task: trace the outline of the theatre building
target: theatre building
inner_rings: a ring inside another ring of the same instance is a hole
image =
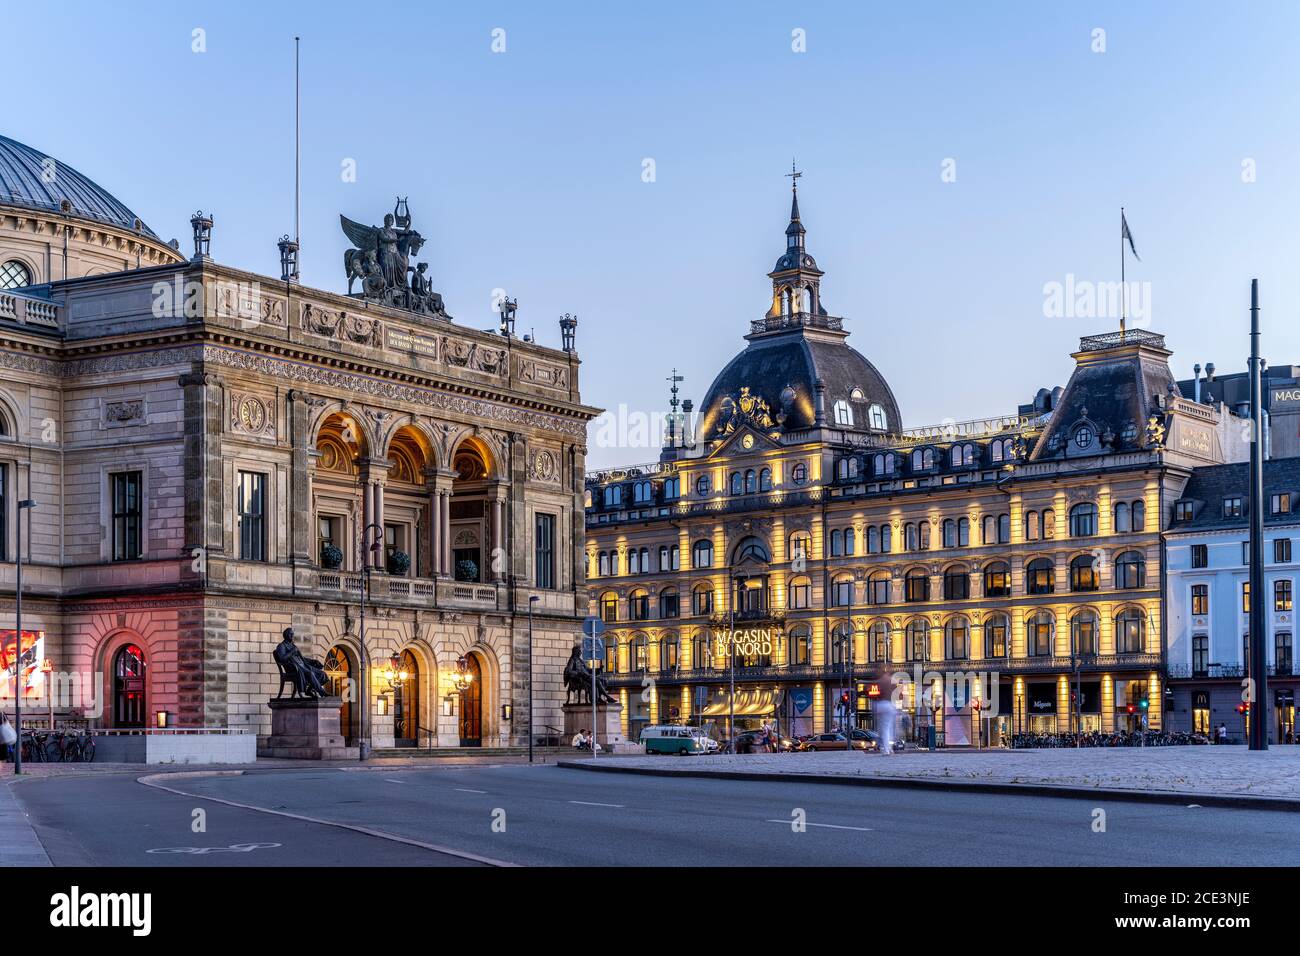
[[[402,207],[375,228],[345,221],[349,238],[370,248],[348,253],[364,290],[350,295],[300,285],[294,243],[267,241],[267,260],[281,260],[277,278],[223,265],[212,259],[213,217],[194,215],[192,256],[160,239],[123,204],[89,179],[36,150],[0,137],[0,645],[5,656],[0,708],[22,693],[25,718],[109,729],[198,728],[266,733],[280,679],[270,653],[291,626],[305,655],[323,660],[332,688],[343,697],[343,732],[355,743],[362,699],[371,701],[370,741],[377,746],[483,746],[524,743],[530,679],[539,731],[561,725],[561,674],[587,606],[581,528],[586,424],[595,412],[579,400],[573,320],[562,321],[563,350],[517,339],[509,322],[498,335],[456,325],[413,261],[420,239]],[[15,587],[20,525],[24,560],[21,651],[15,654]],[[386,210],[348,210],[371,223]],[[364,666],[370,694],[358,692]]]
[[[848,722],[871,724],[874,701],[896,690],[908,735],[932,728],[943,744],[1000,743],[1017,731],[1163,727],[1162,532],[1194,466],[1245,457],[1229,411],[1179,396],[1163,336],[1139,329],[1082,338],[1068,383],[1001,417],[929,427],[907,427],[885,375],[849,344],[848,322],[829,313],[821,297],[823,273],[807,249],[796,195],[782,253],[772,269],[769,308],[748,323],[747,346],[717,374],[695,419],[676,418],[658,462],[587,475],[587,574],[592,605],[607,621],[605,673],[621,694],[629,738],[648,722],[708,724],[722,736],[733,712],[739,729],[776,720],[786,732],[816,732]],[[955,408],[978,401],[953,395]]]

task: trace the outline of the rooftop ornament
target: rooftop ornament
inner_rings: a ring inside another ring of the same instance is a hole
[[[562,346],[564,351],[569,352],[575,351],[575,340],[577,321],[577,317],[567,313],[559,319],[559,324],[562,336]]]
[[[297,282],[299,278],[298,261],[299,244],[291,239],[286,233],[279,241],[278,245],[282,270],[282,280],[288,282]]]
[[[211,235],[214,220],[210,214],[206,216],[200,209],[191,217],[191,225],[193,230],[194,252],[193,258],[196,260],[209,258]]]
[[[348,295],[353,295],[353,284],[359,280],[361,285],[360,298],[388,306],[448,319],[441,294],[433,291],[427,263],[411,264],[425,242],[420,233],[410,228],[412,219],[405,199],[399,197],[392,213],[385,215],[381,226],[367,226],[340,215],[341,229],[355,247],[345,251],[344,264],[348,282]]]

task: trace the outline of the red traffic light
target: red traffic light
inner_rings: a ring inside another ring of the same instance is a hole
[[[1133,704],[1127,704],[1127,713],[1132,715],[1135,711],[1135,708]]]

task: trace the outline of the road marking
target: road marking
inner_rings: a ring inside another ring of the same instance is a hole
[[[488,792],[480,790],[464,788],[452,788],[459,792],[471,793],[476,794],[485,794]]]
[[[405,785],[408,781],[401,780],[389,777],[391,778],[383,778],[388,782]]]
[[[272,848],[278,848],[283,845],[279,843],[248,843],[246,844],[237,844],[221,847],[178,847],[149,849],[144,852],[151,854],[173,853],[202,855],[210,853],[223,852],[250,852],[257,849]]]
[[[227,799],[190,793],[159,783],[159,779],[165,777],[183,778],[188,775],[184,773],[173,774],[161,773],[137,778],[136,782],[151,788],[191,799],[198,799],[246,810],[278,816],[359,833],[381,839],[413,846],[450,856],[499,867],[514,867],[518,864],[405,837],[374,828],[313,817],[239,802]]]
[[[591,802],[586,801],[570,800],[569,803],[574,804],[588,806],[614,808],[625,808],[625,806],[616,804]]]
[[[802,826],[866,832],[874,832],[873,828],[806,822]],[[786,826],[791,826],[793,821],[790,819],[770,819],[765,821],[766,822],[782,824]]]

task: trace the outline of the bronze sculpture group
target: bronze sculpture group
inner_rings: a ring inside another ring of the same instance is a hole
[[[599,703],[613,703],[614,699],[610,693],[606,682],[598,674],[593,677],[593,672],[582,658],[580,646],[575,645],[563,671],[563,677],[566,694],[566,703],[571,703],[575,694],[579,704],[584,702],[591,703],[593,686]]]
[[[381,226],[367,226],[340,215],[342,230],[355,247],[345,251],[344,266],[348,281],[348,294],[352,296],[354,281],[361,284],[360,298],[418,313],[448,318],[441,295],[433,290],[427,271],[428,263],[410,264],[425,242],[420,233],[411,228],[411,216],[405,199],[399,198],[393,212],[385,215]]]
[[[292,698],[320,699],[329,695],[326,687],[327,679],[323,664],[315,659],[305,657],[296,645],[293,628],[286,628],[282,634],[282,640],[271,653],[280,672],[281,680],[279,692],[276,699],[281,699],[286,682],[293,685]]]

